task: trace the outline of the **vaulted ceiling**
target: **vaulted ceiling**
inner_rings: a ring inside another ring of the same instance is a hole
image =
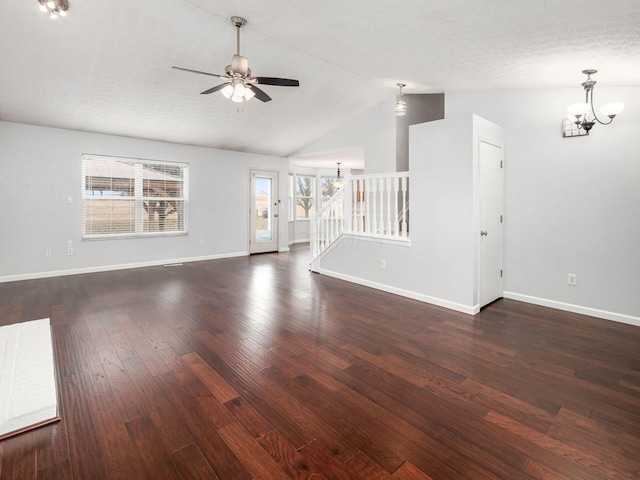
[[[68,17],[51,20],[39,10],[37,0],[3,0],[0,5],[0,120],[105,133],[196,145],[286,156],[366,110],[395,95],[397,81],[407,83],[406,94],[472,90],[579,86],[584,68],[596,68],[601,86],[640,85],[640,0],[403,0],[329,0],[307,1],[275,0],[70,0]],[[241,53],[248,58],[254,75],[300,79],[300,88],[264,86],[274,100],[265,104],[254,99],[240,108],[219,94],[198,94],[220,82],[215,78],[170,69],[173,65],[221,74],[235,51],[235,29],[228,18],[234,15],[245,17],[249,23],[242,29]]]

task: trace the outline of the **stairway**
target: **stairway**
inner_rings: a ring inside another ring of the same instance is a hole
[[[340,237],[346,234],[371,238],[400,240],[409,241],[409,204],[408,200],[409,172],[346,176],[343,184],[318,213],[312,214],[311,223],[311,271],[318,271],[319,260]]]

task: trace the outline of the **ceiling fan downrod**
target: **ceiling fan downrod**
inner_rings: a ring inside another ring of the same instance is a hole
[[[232,23],[233,23],[237,30],[237,52],[236,54],[240,56],[240,28],[246,24],[246,20],[244,18],[236,16],[232,16],[231,19]]]

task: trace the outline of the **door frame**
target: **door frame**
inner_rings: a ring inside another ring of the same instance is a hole
[[[504,295],[504,223],[505,219],[504,214],[505,199],[504,190],[504,168],[505,164],[504,153],[504,142],[484,135],[478,134],[476,146],[477,150],[477,155],[474,164],[474,173],[476,189],[475,197],[474,226],[473,232],[476,254],[476,277],[475,300],[474,312],[478,313],[483,306],[481,303],[481,293],[482,273],[481,240],[480,229],[481,231],[481,192],[482,186],[480,180],[480,151],[482,142],[488,144],[500,149],[502,166],[501,171],[501,191],[502,195],[501,210],[502,220],[499,233],[500,237],[500,267],[503,273],[500,282],[500,289]]]
[[[279,213],[281,203],[279,189],[280,171],[276,170],[269,170],[261,168],[249,168],[249,198],[248,221],[248,248],[249,254],[273,252],[279,251]],[[273,178],[272,189],[272,196],[271,200],[273,204],[271,207],[272,242],[258,243],[255,240],[255,196],[254,179],[256,175],[262,175]]]

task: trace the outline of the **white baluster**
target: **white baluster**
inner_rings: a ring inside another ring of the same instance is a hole
[[[333,242],[335,239],[335,235],[334,231],[336,215],[335,206],[335,201],[330,207],[328,210],[329,212],[329,217],[330,223],[329,230],[330,228],[329,240],[329,244]]]
[[[365,216],[365,233],[372,234],[371,204],[371,179],[365,179],[365,205],[366,209]]]
[[[407,182],[408,178],[404,175],[402,178],[402,236],[405,237],[407,236],[407,202],[406,204],[407,196]]]
[[[358,201],[357,216],[357,232],[364,232],[364,180],[357,180],[357,197]]]
[[[391,186],[392,178],[387,178],[385,182],[386,193],[387,199],[386,217],[387,223],[386,232],[387,236],[392,234],[391,225]]]
[[[350,211],[351,223],[347,228],[353,232],[358,232],[358,183],[361,180],[350,180],[351,186],[351,204],[346,208]]]
[[[371,233],[377,236],[378,230],[378,218],[377,214],[378,194],[378,178],[373,178],[371,184],[371,194],[373,199],[372,204],[372,223],[371,227],[372,229]]]
[[[395,236],[400,236],[400,231],[398,206],[398,183],[401,181],[399,176],[392,179],[392,186],[393,184],[392,192],[394,200],[394,213],[393,230],[391,233]]]

